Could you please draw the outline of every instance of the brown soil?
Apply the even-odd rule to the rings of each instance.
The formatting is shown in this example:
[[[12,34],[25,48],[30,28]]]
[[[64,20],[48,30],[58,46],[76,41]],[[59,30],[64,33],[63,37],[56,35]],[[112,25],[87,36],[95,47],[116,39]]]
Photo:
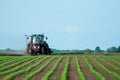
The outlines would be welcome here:
[[[67,80],[80,80],[80,79],[77,72],[76,63],[74,57],[71,57],[70,60],[68,71],[67,78]]]
[[[28,67],[38,61],[36,60],[27,65],[13,72],[12,73],[16,72],[17,71],[22,70]],[[2,78],[6,77],[7,75],[12,74],[10,73],[3,75]],[[24,63],[25,63],[25,62],[24,61]],[[0,79],[1,79],[1,78],[0,77]],[[13,79],[12,78],[12,80],[13,80]]]
[[[65,65],[66,59],[64,59],[66,58],[62,59],[60,63],[59,62],[58,66],[53,73],[49,78],[49,80],[60,80],[62,71],[63,71]]]
[[[50,70],[55,63],[57,59],[54,59],[54,60],[50,62],[48,66],[43,69],[40,73],[31,78],[31,80],[41,80],[43,76],[44,76],[46,72]],[[35,70],[37,70],[36,68]]]
[[[8,68],[2,71],[4,71],[9,70],[14,68],[15,67],[25,63],[26,62],[30,60],[31,59],[26,59],[17,65],[10,68]],[[15,62],[14,61],[14,63],[15,63]],[[9,63],[9,65],[10,65],[10,64]]]
[[[40,63],[42,64],[40,64],[28,72],[15,77],[16,78],[11,79],[14,80],[23,80],[23,78],[29,74],[29,73],[34,71],[44,64],[49,60],[47,59],[42,62]],[[31,64],[31,65],[34,64],[40,60],[37,60],[37,61]]]
[[[14,60],[8,60],[7,62],[10,61],[10,62],[5,64],[3,62],[2,66],[0,65],[0,67],[4,67],[4,66],[7,66],[20,60],[19,59],[16,60],[15,58]],[[3,64],[4,64],[4,65]]]
[[[0,75],[0,80],[4,80],[2,79],[6,76],[4,75]]]
[[[115,61],[120,62],[120,59],[114,58],[114,60],[117,60]]]
[[[82,71],[85,76],[86,80],[98,80],[96,76],[92,73],[87,65],[82,58],[79,58],[80,67]]]
[[[93,60],[89,59],[89,62],[92,64],[93,68],[104,76],[106,80],[116,80],[116,78],[110,75],[104,71],[101,67],[96,64]]]
[[[98,58],[97,60],[96,58],[96,60],[106,67],[108,69],[111,71],[112,71],[120,75],[120,71],[114,69],[110,66],[108,65],[103,61]]]
[[[110,59],[104,59],[111,64],[112,64],[117,67],[120,68],[120,65],[119,65]]]

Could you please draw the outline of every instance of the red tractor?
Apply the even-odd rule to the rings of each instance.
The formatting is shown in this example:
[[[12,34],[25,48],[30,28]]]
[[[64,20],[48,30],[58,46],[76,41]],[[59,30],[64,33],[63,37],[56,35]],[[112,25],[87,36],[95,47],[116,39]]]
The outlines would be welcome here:
[[[44,34],[34,34],[30,36],[25,35],[27,38],[28,41],[30,37],[30,40],[28,44],[27,45],[27,50],[26,48],[27,52],[26,50],[27,54],[32,55],[38,55],[43,54],[50,55],[51,54],[51,50],[48,45],[44,39],[45,37],[47,41],[47,37],[44,36]]]

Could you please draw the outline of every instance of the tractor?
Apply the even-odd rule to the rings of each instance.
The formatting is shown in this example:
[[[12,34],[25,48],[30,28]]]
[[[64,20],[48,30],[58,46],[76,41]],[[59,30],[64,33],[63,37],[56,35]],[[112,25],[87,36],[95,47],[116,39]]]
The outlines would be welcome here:
[[[28,44],[27,42],[27,46],[26,50],[27,54],[32,55],[38,55],[42,54],[49,55],[51,54],[51,50],[48,45],[46,41],[44,39],[48,40],[46,39],[48,38],[43,35],[45,34],[34,34],[30,36],[25,35],[28,41],[29,40]]]

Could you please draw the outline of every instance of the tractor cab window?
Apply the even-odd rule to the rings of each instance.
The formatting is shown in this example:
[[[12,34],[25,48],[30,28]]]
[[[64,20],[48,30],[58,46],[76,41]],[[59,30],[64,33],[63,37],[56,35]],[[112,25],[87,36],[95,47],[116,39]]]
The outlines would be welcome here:
[[[34,36],[33,39],[33,45],[35,43],[37,38]]]
[[[42,43],[44,39],[44,37],[42,36],[33,36],[33,44],[36,42],[38,42]]]
[[[38,36],[37,38],[40,43],[44,42],[43,41],[43,37],[42,36]]]

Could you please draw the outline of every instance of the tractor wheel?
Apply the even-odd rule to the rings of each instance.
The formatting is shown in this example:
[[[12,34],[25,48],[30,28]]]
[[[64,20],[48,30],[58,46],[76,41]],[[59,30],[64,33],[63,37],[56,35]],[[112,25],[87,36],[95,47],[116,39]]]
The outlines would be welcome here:
[[[51,55],[51,49],[49,47],[48,52],[48,54]]]
[[[30,48],[29,47],[28,53],[31,55],[33,55],[33,50]]]
[[[43,46],[41,49],[41,54],[45,54],[45,48]]]

